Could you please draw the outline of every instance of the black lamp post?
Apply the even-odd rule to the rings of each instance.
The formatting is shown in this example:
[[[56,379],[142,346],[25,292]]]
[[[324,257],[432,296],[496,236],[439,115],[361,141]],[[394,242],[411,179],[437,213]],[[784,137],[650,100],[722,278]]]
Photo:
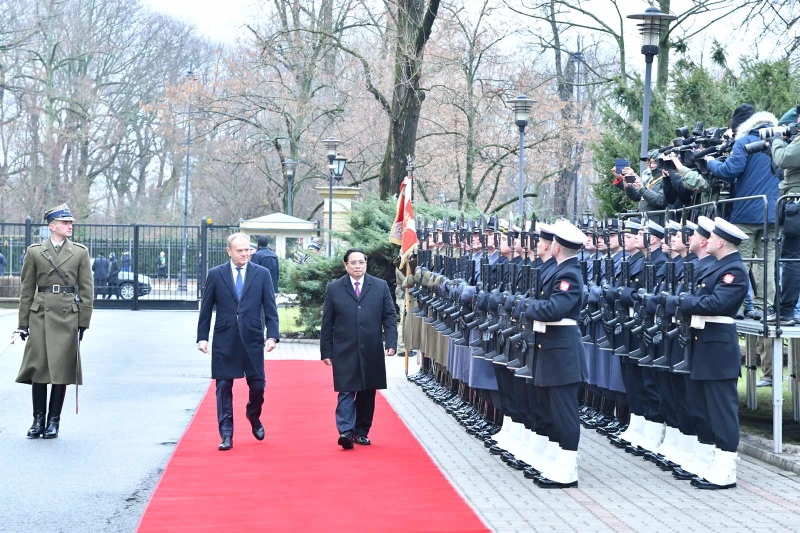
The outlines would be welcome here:
[[[640,175],[644,172],[647,159],[651,94],[652,63],[654,57],[658,55],[661,32],[671,21],[676,20],[676,16],[662,13],[658,8],[651,6],[644,13],[631,15],[626,18],[643,21],[638,24],[642,38],[642,44],[641,51],[646,60],[644,106],[642,125],[642,136],[640,156]]]
[[[288,159],[284,161],[284,165],[286,174],[287,184],[287,192],[288,196],[287,201],[287,214],[292,217],[293,209],[293,199],[292,195],[293,189],[293,181],[295,170],[297,166],[298,162],[292,159]]]
[[[524,212],[524,164],[525,160],[524,155],[524,131],[528,123],[530,111],[535,100],[530,99],[523,94],[509,101],[513,106],[515,123],[519,129],[519,164],[518,187],[518,200],[519,204],[518,208],[520,213]]]
[[[580,38],[578,38],[578,51],[570,56],[569,62],[575,64],[576,72],[575,76],[576,100],[576,108],[580,101],[580,68],[585,59],[580,49]],[[573,215],[573,223],[577,225],[578,215],[578,197],[579,177],[576,165],[576,170],[574,174]],[[581,118],[578,112],[578,124],[580,124]]]
[[[186,262],[188,239],[188,212],[189,190],[190,164],[191,128],[191,107],[187,116],[186,160],[185,165],[185,180],[184,203],[183,230],[182,245],[181,268],[179,276],[178,291],[187,291],[187,260]],[[195,80],[194,74],[191,65],[186,74],[185,78],[187,82],[191,82]]]
[[[329,137],[323,141],[327,151],[327,157],[329,164],[329,199],[328,242],[327,253],[328,257],[332,257],[332,237],[333,185],[334,179],[341,181],[346,161],[337,151],[338,146],[341,142],[333,137]]]

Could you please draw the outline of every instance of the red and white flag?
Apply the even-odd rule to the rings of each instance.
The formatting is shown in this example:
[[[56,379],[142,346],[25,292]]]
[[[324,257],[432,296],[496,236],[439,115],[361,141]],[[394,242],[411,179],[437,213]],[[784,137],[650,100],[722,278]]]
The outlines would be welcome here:
[[[418,243],[412,203],[407,191],[411,187],[412,179],[410,176],[405,178],[401,186],[398,198],[398,202],[396,218],[389,236],[390,242],[400,245],[401,268],[404,266],[409,257],[417,247]]]

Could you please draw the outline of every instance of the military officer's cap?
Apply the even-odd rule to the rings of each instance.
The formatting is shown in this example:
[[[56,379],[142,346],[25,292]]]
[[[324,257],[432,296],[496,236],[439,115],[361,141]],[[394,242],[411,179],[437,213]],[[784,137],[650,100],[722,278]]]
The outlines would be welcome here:
[[[717,216],[714,221],[715,226],[713,232],[718,236],[736,246],[739,246],[743,241],[748,240],[748,236],[736,226],[725,220]]]
[[[690,221],[686,221],[685,225],[683,229],[684,233],[687,235],[693,235],[697,228],[696,224]]]
[[[648,220],[648,230],[651,235],[654,235],[659,238],[663,239],[665,235],[665,229],[660,225],[651,220]]]
[[[46,211],[44,215],[44,220],[49,223],[55,220],[66,221],[74,221],[74,219],[69,208],[66,204],[62,204],[58,206],[53,208]]]
[[[682,230],[682,225],[678,222],[674,220],[670,220],[668,223],[667,228],[670,232],[670,234],[674,235],[678,233]]]
[[[502,232],[503,233],[507,233],[509,228],[509,222],[505,219],[501,219],[500,218],[498,231]]]
[[[551,225],[543,223],[537,223],[536,228],[536,232],[539,236],[539,238],[545,240],[549,241],[553,241],[554,237],[553,227]]]
[[[618,230],[619,228],[619,223],[618,219],[614,218],[607,220],[604,225],[604,228],[608,230]]]
[[[641,228],[641,226],[637,219],[631,219],[624,222],[624,232],[631,234],[637,234]]]
[[[586,241],[587,237],[581,230],[566,220],[558,220],[551,228],[554,234],[555,240],[564,247],[574,250],[580,249]]]
[[[473,221],[472,224],[472,233],[480,233],[481,229],[480,224],[480,222]]]
[[[710,238],[712,232],[713,232],[715,225],[713,221],[707,217],[703,216],[699,216],[697,226],[696,232],[702,236],[707,239]]]
[[[486,231],[498,231],[498,221],[496,216],[492,215],[488,219],[486,227]]]

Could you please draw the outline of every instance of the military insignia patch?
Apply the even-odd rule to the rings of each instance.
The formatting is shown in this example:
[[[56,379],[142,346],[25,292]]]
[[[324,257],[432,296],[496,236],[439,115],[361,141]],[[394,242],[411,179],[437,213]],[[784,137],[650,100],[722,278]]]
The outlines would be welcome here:
[[[729,284],[733,282],[734,280],[734,275],[729,273],[728,272],[722,279],[722,281],[727,284]]]
[[[559,288],[561,291],[565,291],[569,290],[570,286],[570,283],[567,281],[562,281],[559,286]]]

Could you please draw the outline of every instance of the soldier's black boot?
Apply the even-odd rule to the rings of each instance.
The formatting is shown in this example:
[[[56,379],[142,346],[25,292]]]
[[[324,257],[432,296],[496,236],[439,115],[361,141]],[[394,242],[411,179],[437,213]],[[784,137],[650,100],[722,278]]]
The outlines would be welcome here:
[[[43,439],[49,439],[58,438],[60,417],[66,393],[66,385],[57,385],[55,384],[51,386],[51,390],[47,421],[47,426],[44,432]]]
[[[47,386],[44,384],[33,383],[32,386],[33,413],[34,419],[33,423],[26,436],[32,439],[41,437],[44,433],[45,429],[45,419],[47,404]]]

